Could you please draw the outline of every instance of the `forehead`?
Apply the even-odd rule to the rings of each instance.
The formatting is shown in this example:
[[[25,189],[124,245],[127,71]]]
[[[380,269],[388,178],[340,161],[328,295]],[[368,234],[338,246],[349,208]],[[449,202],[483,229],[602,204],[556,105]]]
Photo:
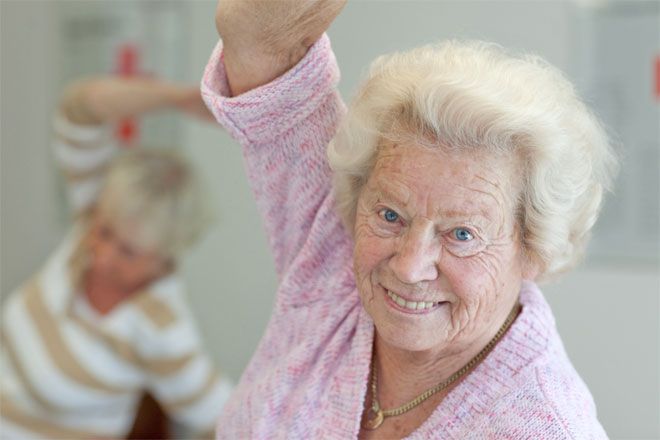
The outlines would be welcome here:
[[[109,217],[97,214],[92,219],[93,224],[97,229],[104,228],[111,234],[106,238],[113,241],[117,244],[129,248],[139,256],[149,258],[153,258],[157,256],[161,253],[153,238],[145,236],[145,227],[137,222],[121,221],[116,218]]]
[[[494,154],[472,150],[457,152],[436,148],[417,145],[413,143],[385,143],[379,150],[375,164],[369,179],[369,185],[372,191],[385,198],[394,198],[397,202],[407,204],[425,203],[443,211],[443,214],[461,214],[462,210],[473,214],[483,214],[496,208],[501,210],[511,198],[514,176],[514,167],[510,160]]]

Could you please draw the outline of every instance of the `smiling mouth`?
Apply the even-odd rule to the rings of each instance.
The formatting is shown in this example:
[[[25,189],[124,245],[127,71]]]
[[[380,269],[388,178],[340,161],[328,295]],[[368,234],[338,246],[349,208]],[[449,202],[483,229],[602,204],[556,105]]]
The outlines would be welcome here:
[[[420,312],[429,311],[444,303],[445,301],[436,302],[414,301],[409,301],[399,296],[393,292],[387,289],[387,295],[392,301],[395,304],[401,309],[405,311],[416,312]]]

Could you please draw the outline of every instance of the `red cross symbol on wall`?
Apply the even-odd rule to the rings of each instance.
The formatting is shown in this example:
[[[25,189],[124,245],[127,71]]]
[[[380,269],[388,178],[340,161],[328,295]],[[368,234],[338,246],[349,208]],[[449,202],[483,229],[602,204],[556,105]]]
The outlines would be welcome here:
[[[135,76],[139,74],[138,68],[139,64],[139,53],[136,45],[130,43],[126,43],[119,46],[116,56],[116,73],[120,76]],[[139,127],[136,118],[131,117],[119,121],[117,125],[115,135],[122,147],[130,147],[134,145],[139,136]]]

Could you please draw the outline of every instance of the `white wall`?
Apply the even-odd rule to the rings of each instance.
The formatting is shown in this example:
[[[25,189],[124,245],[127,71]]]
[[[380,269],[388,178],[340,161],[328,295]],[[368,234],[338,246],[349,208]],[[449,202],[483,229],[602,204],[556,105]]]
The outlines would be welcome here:
[[[660,438],[658,419],[660,413],[658,299],[660,283],[656,266],[603,265],[594,263],[545,288],[570,357],[594,394],[602,422],[612,438]],[[236,144],[217,128],[190,122],[185,125],[184,144],[211,188],[219,220],[204,242],[183,263],[193,305],[210,348],[222,367],[237,379],[253,351],[268,320],[276,281],[265,238],[242,168],[242,158]],[[48,113],[55,91],[49,88],[52,56],[43,46],[49,37],[48,3],[2,1],[2,220],[2,295],[39,266],[61,233],[53,174],[46,149]],[[507,46],[536,51],[571,74],[576,74],[572,48],[577,34],[573,18],[574,6],[564,2],[353,2],[348,5],[329,33],[344,73],[340,88],[347,98],[356,87],[360,74],[376,55],[448,37],[490,38]],[[215,2],[187,2],[190,9],[189,81],[198,81],[216,37],[213,21]]]
[[[56,94],[54,86],[57,67],[54,42],[55,24],[52,20],[52,2],[21,2],[1,1],[0,6],[0,51],[1,55],[0,88],[0,138],[1,190],[0,241],[1,245],[0,264],[1,270],[0,283],[3,296],[19,282],[29,276],[56,244],[61,234],[58,225],[57,195],[53,192],[57,176],[50,157],[48,138],[51,112]]]
[[[599,418],[611,437],[615,439],[659,439],[658,418],[660,414],[660,375],[658,326],[660,281],[657,270],[651,268],[625,267],[602,265],[591,265],[568,275],[558,283],[545,287],[544,292],[555,313],[555,318],[566,349],[574,365],[589,387],[598,407]]]

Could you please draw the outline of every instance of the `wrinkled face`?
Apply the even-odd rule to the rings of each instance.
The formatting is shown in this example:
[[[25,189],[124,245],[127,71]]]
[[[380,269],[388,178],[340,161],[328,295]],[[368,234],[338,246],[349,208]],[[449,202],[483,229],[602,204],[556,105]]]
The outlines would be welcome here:
[[[388,143],[381,148],[373,170],[358,199],[355,229],[354,269],[362,303],[374,321],[378,335],[384,342],[398,348],[411,351],[435,350],[447,354],[460,352],[486,335],[495,333],[516,302],[523,275],[523,256],[514,216],[512,186],[509,182],[514,175],[512,165],[492,156],[472,153],[449,153],[408,143]]]
[[[107,285],[128,293],[132,293],[169,272],[171,265],[170,261],[151,251],[142,249],[131,243],[130,238],[121,236],[117,230],[108,222],[96,217],[92,222],[87,241],[91,257],[91,265],[89,269],[95,278],[100,279]]]

